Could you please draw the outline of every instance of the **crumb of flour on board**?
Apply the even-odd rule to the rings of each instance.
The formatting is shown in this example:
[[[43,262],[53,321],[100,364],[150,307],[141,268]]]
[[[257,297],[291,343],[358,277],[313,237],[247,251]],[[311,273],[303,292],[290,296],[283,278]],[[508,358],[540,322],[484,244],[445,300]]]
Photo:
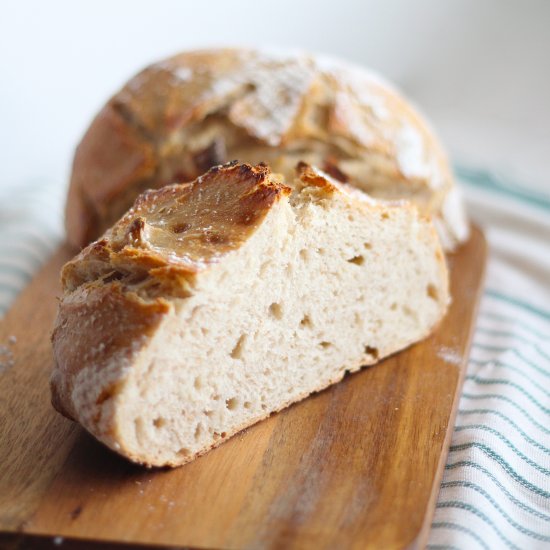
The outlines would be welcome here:
[[[14,354],[10,348],[16,341],[16,337],[11,335],[8,339],[8,345],[0,344],[0,374],[1,374],[14,366],[15,362]]]
[[[460,353],[455,349],[450,347],[444,346],[439,347],[437,352],[437,356],[445,361],[445,362],[456,365],[460,365],[463,359]]]

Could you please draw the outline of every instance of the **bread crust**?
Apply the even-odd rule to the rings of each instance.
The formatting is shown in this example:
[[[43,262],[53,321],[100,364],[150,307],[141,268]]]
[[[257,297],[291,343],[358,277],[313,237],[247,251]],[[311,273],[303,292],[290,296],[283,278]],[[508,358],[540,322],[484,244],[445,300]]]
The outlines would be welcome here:
[[[63,267],[62,274],[63,289],[73,291],[83,284],[103,284],[112,280],[124,281],[129,284],[141,295],[166,295],[184,297],[188,295],[197,274],[238,248],[252,235],[272,206],[283,196],[290,194],[290,188],[272,180],[270,169],[264,165],[253,166],[233,163],[214,167],[192,183],[176,184],[145,192],[137,198],[133,206],[102,238],[88,246]]]
[[[79,404],[73,393],[75,381],[82,372],[91,371],[98,376],[102,371],[115,363],[119,365],[129,364],[132,358],[147,341],[170,309],[169,303],[161,298],[144,300],[134,293],[127,291],[118,281],[102,286],[97,284],[81,286],[74,292],[65,295],[61,301],[52,336],[55,364],[51,379],[52,405],[67,418],[82,420],[82,411],[87,409],[89,420],[82,423],[95,434],[105,434],[105,428],[97,430],[101,420],[93,409],[116,393],[116,387],[97,387],[94,395],[85,395],[85,401]]]
[[[97,224],[108,215],[108,205],[127,190],[142,181],[147,181],[154,175],[157,161],[153,145],[117,112],[112,104],[107,104],[96,117],[77,148],[74,159],[66,210],[66,228],[72,242],[86,244],[96,237]]]
[[[334,178],[360,188],[379,198],[411,198],[424,213],[440,215],[444,199],[454,184],[445,154],[433,132],[422,118],[392,87],[375,75],[359,68],[302,54],[295,55],[242,49],[215,49],[183,53],[154,64],[139,73],[112,97],[94,121],[80,143],[75,156],[66,211],[66,228],[69,242],[78,248],[86,245],[114,223],[144,189],[193,180],[209,167],[235,158],[247,162],[265,161],[277,172],[291,178],[296,161],[302,160],[322,167]],[[461,232],[451,226],[450,234]],[[449,242],[462,238],[454,235]]]

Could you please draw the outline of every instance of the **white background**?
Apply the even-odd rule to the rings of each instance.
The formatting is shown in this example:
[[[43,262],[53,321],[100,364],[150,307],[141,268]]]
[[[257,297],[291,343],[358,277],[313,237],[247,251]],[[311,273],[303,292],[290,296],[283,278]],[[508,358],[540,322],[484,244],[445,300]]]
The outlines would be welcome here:
[[[147,63],[182,49],[209,45],[252,44],[302,48],[339,55],[375,68],[397,83],[429,115],[452,154],[454,161],[500,170],[507,178],[550,191],[550,1],[540,0],[424,0],[355,1],[243,0],[174,1],[98,0],[2,1],[0,15],[0,183],[17,183],[39,178],[46,182],[66,182],[73,149],[94,113],[125,80]]]

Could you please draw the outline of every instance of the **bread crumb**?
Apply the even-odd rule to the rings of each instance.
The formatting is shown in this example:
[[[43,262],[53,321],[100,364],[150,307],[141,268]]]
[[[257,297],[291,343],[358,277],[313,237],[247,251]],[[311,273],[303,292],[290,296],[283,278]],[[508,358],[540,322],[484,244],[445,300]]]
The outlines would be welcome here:
[[[17,337],[14,335],[10,335],[8,338],[8,342],[10,345],[14,345],[17,341]]]
[[[0,345],[0,374],[4,373],[15,365],[15,359],[12,351],[8,347],[4,345]]]
[[[64,538],[60,536],[57,536],[53,538],[53,544],[57,546],[58,546],[64,543]]]
[[[462,362],[462,356],[458,353],[456,349],[451,348],[443,346],[438,349],[437,356],[445,361],[445,362],[456,365],[460,365]]]

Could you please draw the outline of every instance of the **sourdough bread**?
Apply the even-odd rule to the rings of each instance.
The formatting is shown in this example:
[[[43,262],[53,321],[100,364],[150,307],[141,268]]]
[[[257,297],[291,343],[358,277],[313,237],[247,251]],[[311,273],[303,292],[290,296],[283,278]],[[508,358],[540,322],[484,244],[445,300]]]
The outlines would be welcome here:
[[[67,237],[77,247],[85,246],[113,224],[131,205],[141,191],[177,182],[192,181],[210,167],[233,159],[254,164],[264,161],[291,183],[297,161],[303,161],[319,166],[337,180],[351,184],[378,198],[412,200],[423,214],[432,214],[445,248],[450,250],[467,237],[468,229],[461,199],[442,147],[426,121],[393,87],[372,72],[338,61],[308,55],[238,49],[219,49],[183,53],[150,66],[131,79],[105,106],[92,123],[78,147],[75,155],[66,212]]]
[[[151,466],[180,465],[207,451],[246,427],[326,386],[427,336],[442,318],[449,302],[447,269],[434,225],[409,203],[378,201],[306,164],[300,164],[292,189],[282,184],[268,167],[232,164],[214,168],[192,183],[173,185],[142,194],[124,217],[65,266],[62,273],[63,294],[52,338],[55,362],[51,381],[54,407],[83,425],[89,432],[112,449],[133,461]]]

